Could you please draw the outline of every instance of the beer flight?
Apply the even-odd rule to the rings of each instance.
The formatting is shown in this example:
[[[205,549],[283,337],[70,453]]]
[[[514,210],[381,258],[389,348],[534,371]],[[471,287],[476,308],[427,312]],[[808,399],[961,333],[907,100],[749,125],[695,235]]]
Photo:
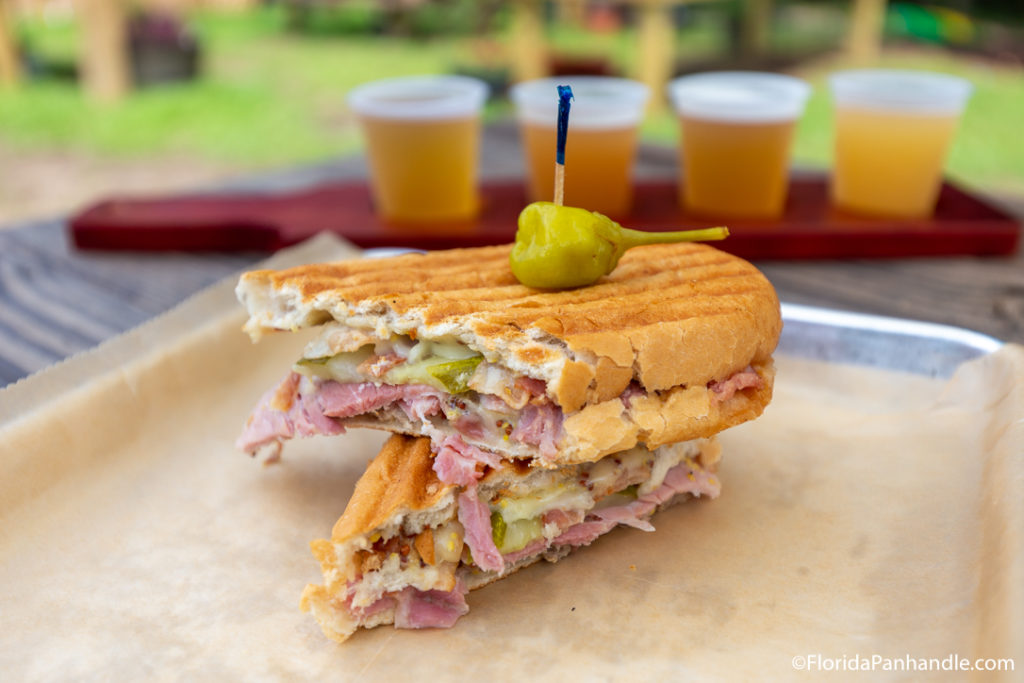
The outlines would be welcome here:
[[[966,80],[944,74],[903,70],[854,70],[835,73],[828,79],[835,109],[834,162],[831,177],[831,202],[838,208],[859,215],[906,219],[927,218],[934,211],[946,155],[972,87]],[[812,89],[806,82],[790,76],[760,72],[712,72],[681,77],[668,84],[668,93],[680,127],[678,202],[688,214],[712,219],[778,219],[785,209],[793,134]],[[481,128],[480,115],[488,90],[484,82],[465,76],[420,76],[377,81],[354,88],[348,100],[364,131],[375,209],[386,222],[429,225],[433,223],[473,220],[481,208],[477,180]],[[638,135],[650,94],[646,85],[627,79],[583,75],[525,81],[512,87],[509,94],[516,109],[527,172],[525,182],[529,201],[552,200],[558,85],[570,85],[574,96],[572,128],[565,155],[573,161],[564,183],[565,202],[617,218],[629,216],[632,205],[632,171]]]

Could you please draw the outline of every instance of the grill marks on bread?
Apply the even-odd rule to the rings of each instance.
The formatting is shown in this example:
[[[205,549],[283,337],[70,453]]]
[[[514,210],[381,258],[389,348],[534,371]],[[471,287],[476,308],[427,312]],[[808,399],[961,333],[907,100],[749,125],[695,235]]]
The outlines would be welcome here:
[[[344,541],[369,529],[383,527],[394,517],[435,507],[450,493],[451,487],[440,482],[432,467],[433,459],[428,439],[408,439],[397,435],[388,439],[377,456],[370,462],[345,510],[332,531],[332,536],[336,542]]]
[[[401,320],[406,329],[442,326],[491,356],[501,356],[513,370],[546,381],[553,399],[568,412],[618,394],[635,378],[650,392],[720,380],[750,365],[769,359],[781,330],[778,301],[771,285],[750,263],[703,244],[685,244],[641,246],[626,253],[615,271],[593,285],[572,290],[546,291],[524,287],[515,280],[507,263],[511,245],[412,254],[385,260],[362,260],[246,274],[239,288],[266,292],[265,299],[288,298],[291,306],[304,313],[297,326],[322,319],[309,311],[329,307],[335,318],[368,313]],[[250,304],[254,323],[265,329],[274,326],[275,318]],[[295,318],[278,326],[284,330],[296,326]]]
[[[429,323],[467,314],[525,328],[538,319],[552,318],[563,320],[565,334],[598,328],[612,330],[669,319],[663,306],[671,303],[676,315],[693,316],[722,305],[721,297],[729,298],[760,289],[749,281],[760,276],[751,265],[725,254],[696,245],[677,245],[671,250],[643,246],[626,253],[616,270],[593,286],[551,292],[524,287],[515,280],[508,267],[509,245],[408,255],[388,260],[363,260],[295,268],[278,272],[258,271],[251,276],[265,275],[271,287],[296,286],[307,303],[324,292],[351,303],[375,301],[400,314],[415,310]],[[616,307],[609,309],[609,297],[615,297]],[[591,311],[600,313],[599,320],[590,315]]]

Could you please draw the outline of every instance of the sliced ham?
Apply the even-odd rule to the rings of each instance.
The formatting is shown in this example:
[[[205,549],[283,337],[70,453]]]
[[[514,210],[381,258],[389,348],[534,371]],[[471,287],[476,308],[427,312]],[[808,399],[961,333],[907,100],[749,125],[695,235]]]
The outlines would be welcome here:
[[[646,531],[654,531],[654,527],[646,518],[652,514],[656,506],[654,503],[642,500],[637,500],[625,505],[606,508],[592,511],[590,515],[601,520],[629,526]]]
[[[318,434],[334,435],[342,433],[346,430],[340,423],[325,414],[320,394],[311,380],[304,377],[299,382],[298,395],[292,407],[301,406],[301,411],[293,411],[292,415],[295,423],[296,433],[302,436],[310,436]]]
[[[543,552],[547,547],[572,546],[587,545],[600,536],[614,528],[617,523],[627,523],[628,514],[623,514],[621,519],[592,519],[571,524],[550,542],[542,538],[531,542],[520,550],[503,555],[504,561],[510,564]]]
[[[560,408],[548,402],[537,404],[530,404],[524,407],[521,413],[517,424],[509,438],[538,447],[542,457],[553,459],[558,453],[556,442],[562,431],[563,414]]]
[[[583,510],[576,509],[570,510],[564,510],[556,509],[545,512],[542,517],[542,522],[545,528],[551,525],[555,526],[559,531],[563,531],[575,524],[583,521],[585,514]]]
[[[547,389],[547,384],[542,380],[524,376],[520,376],[515,379],[514,384],[515,388],[527,393],[531,399],[545,397]]]
[[[431,390],[427,387],[431,393],[425,392],[419,395],[413,397],[405,396],[397,403],[411,420],[420,421],[425,421],[431,416],[441,413],[442,409],[441,400],[442,395],[438,392]]]
[[[339,420],[397,406],[410,420],[427,423],[429,418],[443,413],[449,395],[427,385],[411,384],[340,383],[332,380],[312,379],[292,372],[276,387],[262,397],[236,444],[239,449],[254,453],[264,446],[297,436],[343,433],[344,428]],[[538,404],[524,406],[517,429],[508,437],[538,447],[544,457],[552,457],[557,454],[556,441],[561,433],[562,411],[546,400]],[[488,430],[482,417],[471,412],[462,411],[449,422],[457,431],[471,439],[482,441],[486,439]],[[496,397],[485,395],[480,398],[483,407],[498,402],[507,409],[504,403]],[[475,455],[476,459],[488,462],[492,460]]]
[[[342,383],[330,380],[312,379],[291,372],[278,386],[265,394],[257,405],[235,445],[242,450],[254,453],[264,446],[300,435],[337,434],[345,430],[338,420],[390,408],[403,411],[410,420],[422,423],[422,434],[432,434],[428,419],[444,412],[455,430],[473,440],[485,441],[493,428],[488,420],[496,420],[495,414],[507,414],[516,427],[506,434],[511,440],[537,447],[542,458],[553,460],[557,455],[564,417],[561,409],[545,397],[546,385],[540,380],[524,377],[515,379],[516,390],[531,397],[516,416],[501,398],[488,394],[479,395],[479,409],[489,411],[486,418],[470,410],[448,415],[447,401],[451,398],[449,394],[423,384],[388,385],[370,382]],[[726,402],[741,390],[763,386],[763,379],[749,367],[725,380],[708,384],[715,402]],[[636,397],[644,393],[638,382],[632,382],[620,397],[627,408]],[[386,364],[397,361],[397,357],[378,356],[374,362]],[[496,427],[500,430],[505,426],[499,421]]]
[[[350,594],[346,599],[346,605],[351,613],[362,622],[383,611],[393,608],[395,605],[395,599],[391,596],[383,596],[364,608],[354,608],[351,603],[352,595]]]
[[[714,499],[720,494],[720,481],[711,473],[702,469],[692,470],[683,463],[669,470],[662,486],[669,487],[677,494],[687,493],[697,496],[704,495]]]
[[[538,539],[529,543],[522,549],[503,555],[504,561],[510,565],[524,558],[533,556],[542,552],[547,548],[547,542],[543,539]]]
[[[497,467],[500,463],[500,457],[493,453],[487,452],[468,444],[459,435],[445,437],[434,459],[433,469],[443,483],[471,487],[483,474],[482,470],[478,469],[477,465],[482,464]]]
[[[749,365],[746,369],[733,375],[724,381],[718,382],[711,382],[708,386],[715,400],[719,402],[724,402],[730,399],[739,391],[749,388],[760,388],[764,382],[761,378]]]
[[[466,588],[460,580],[451,592],[436,590],[421,591],[409,586],[394,596],[397,603],[394,623],[397,628],[451,628],[459,618],[468,612],[469,608],[465,600]]]
[[[551,546],[574,546],[588,545],[599,536],[609,531],[617,525],[615,521],[599,520],[585,521],[574,525],[553,540]]]
[[[713,475],[702,469],[694,470],[682,463],[668,470],[662,485],[657,489],[642,496],[638,500],[660,505],[679,494],[688,493],[696,496],[705,495],[715,499],[720,494],[720,483]]]
[[[478,415],[470,413],[461,413],[451,422],[459,433],[473,439],[482,440],[486,437],[486,432],[482,418]]]
[[[513,414],[513,412],[510,408],[509,404],[504,401],[501,397],[490,394],[480,394],[480,403],[481,407],[492,412]]]
[[[236,448],[253,454],[264,446],[294,437],[294,424],[289,415],[298,385],[299,376],[295,373],[290,373],[279,385],[266,392],[260,399],[256,408],[248,419],[242,433],[236,441]]]
[[[465,543],[469,547],[473,560],[477,566],[486,571],[501,571],[504,567],[504,561],[493,540],[489,508],[485,503],[479,500],[475,486],[470,486],[458,496],[458,519],[465,529]]]
[[[345,431],[342,425],[324,414],[320,393],[309,379],[291,372],[278,386],[263,396],[248,421],[236,444],[239,449],[254,454],[263,447],[296,436],[309,436],[317,434],[336,435]]]
[[[440,412],[443,393],[429,386],[416,384],[396,385],[365,383],[341,383],[330,380],[315,380],[292,372],[278,386],[264,395],[251,415],[243,432],[236,442],[236,446],[243,451],[254,453],[264,446],[297,436],[308,436],[320,434],[332,435],[345,432],[344,426],[332,418],[342,419],[378,410],[396,403],[413,419],[422,419]]]
[[[394,385],[367,383],[343,383],[329,380],[318,383],[320,402],[326,415],[339,418],[346,418],[378,410],[402,399],[409,401],[430,393],[437,394],[438,392],[432,388],[424,385]]]
[[[646,393],[641,385],[636,381],[632,381],[623,392],[620,396],[620,399],[627,409],[631,408],[631,403],[634,398],[645,395]]]

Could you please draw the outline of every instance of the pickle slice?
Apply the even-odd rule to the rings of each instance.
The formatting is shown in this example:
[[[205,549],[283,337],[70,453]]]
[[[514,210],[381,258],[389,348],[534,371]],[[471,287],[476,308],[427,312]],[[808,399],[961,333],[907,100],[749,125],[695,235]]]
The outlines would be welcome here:
[[[300,358],[294,365],[311,367],[316,366],[325,366],[334,356],[322,356],[324,357],[312,358]]]
[[[331,356],[312,358],[301,358],[293,364],[293,369],[301,374],[344,382],[360,381],[362,376],[358,369],[360,364],[370,357],[373,352],[373,345],[367,345],[355,351],[341,353]]]
[[[501,513],[497,511],[493,511],[491,515],[492,534],[492,538],[496,547],[500,550],[504,543],[505,534],[507,529],[506,523]]]
[[[427,373],[437,381],[449,394],[457,394],[469,391],[468,383],[482,359],[481,355],[474,357],[433,364],[426,368]]]
[[[491,513],[492,538],[499,552],[505,554],[523,549],[531,542],[543,536],[543,526],[540,518],[517,520],[510,523],[506,522],[501,512],[496,510]]]

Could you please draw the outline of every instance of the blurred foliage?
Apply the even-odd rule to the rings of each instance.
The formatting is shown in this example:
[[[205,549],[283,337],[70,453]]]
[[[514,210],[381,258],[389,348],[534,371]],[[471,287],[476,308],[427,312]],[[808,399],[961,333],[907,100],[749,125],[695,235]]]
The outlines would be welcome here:
[[[343,35],[386,35],[421,38],[472,35],[497,28],[507,15],[508,3],[498,0],[340,0],[328,3],[314,3],[309,0],[283,0],[288,26],[293,31],[306,35],[336,36]]]
[[[44,78],[27,82],[18,92],[0,93],[0,135],[7,143],[28,147],[56,146],[87,149],[105,154],[135,156],[161,154],[197,155],[237,165],[260,165],[307,161],[354,150],[358,144],[358,136],[344,105],[344,95],[353,86],[371,79],[413,73],[443,73],[459,60],[462,48],[453,41],[414,42],[369,36],[329,42],[290,35],[285,30],[286,17],[282,8],[276,7],[240,14],[198,14],[192,20],[206,54],[202,77],[195,82],[138,91],[115,105],[98,105],[85,100],[73,81]],[[35,56],[35,69],[45,75],[53,64],[72,63],[79,42],[75,23],[24,24],[20,30]]]

